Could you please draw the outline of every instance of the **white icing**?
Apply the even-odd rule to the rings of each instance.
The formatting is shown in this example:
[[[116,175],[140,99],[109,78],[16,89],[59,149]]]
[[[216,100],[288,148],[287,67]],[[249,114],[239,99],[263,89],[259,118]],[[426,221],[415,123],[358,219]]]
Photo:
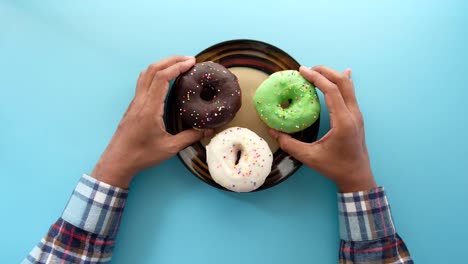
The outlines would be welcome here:
[[[218,133],[210,142],[206,147],[207,163],[211,176],[215,182],[228,189],[237,192],[249,192],[254,190],[261,186],[265,181],[271,170],[273,159],[272,153],[266,141],[250,130],[246,128],[236,127],[232,127]],[[241,154],[237,165],[236,162],[239,150]]]

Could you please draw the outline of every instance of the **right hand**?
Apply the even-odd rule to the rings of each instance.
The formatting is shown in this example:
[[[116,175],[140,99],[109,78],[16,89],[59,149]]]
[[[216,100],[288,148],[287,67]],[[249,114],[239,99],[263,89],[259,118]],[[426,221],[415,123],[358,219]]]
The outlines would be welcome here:
[[[304,78],[312,83],[323,92],[330,116],[331,129],[319,140],[313,143],[307,143],[296,140],[287,134],[270,129],[270,133],[278,142],[281,148],[292,156],[306,165],[324,175],[336,183],[340,192],[353,192],[366,190],[377,187],[371,171],[368,153],[365,142],[363,118],[358,106],[354,91],[354,86],[351,78],[351,70],[346,70],[343,74],[327,67],[321,66],[310,68],[302,66],[300,71]]]

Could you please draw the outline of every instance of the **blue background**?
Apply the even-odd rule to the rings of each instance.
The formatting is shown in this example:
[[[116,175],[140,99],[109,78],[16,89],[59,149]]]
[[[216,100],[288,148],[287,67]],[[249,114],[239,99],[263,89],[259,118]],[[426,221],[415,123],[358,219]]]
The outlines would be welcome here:
[[[358,99],[365,117],[367,138],[374,173],[378,183],[386,187],[399,233],[403,236],[417,263],[461,263],[465,261],[468,208],[467,108],[468,90],[468,5],[466,1],[289,1],[284,2],[264,1],[99,1],[91,0],[69,1],[38,1],[0,0],[0,173],[2,185],[0,193],[0,249],[3,263],[18,263],[45,233],[51,223],[59,217],[77,181],[83,172],[90,172],[106,145],[133,95],[137,76],[148,64],[174,54],[193,55],[212,44],[230,39],[249,38],[264,41],[282,48],[304,65],[324,64],[340,70],[352,67]],[[339,244],[335,188],[333,184],[308,168],[302,167],[293,177],[276,187],[259,193],[235,194],[216,190],[193,177],[175,157],[159,166],[142,173],[134,181],[115,250],[114,263],[336,263]],[[322,118],[321,135],[328,129],[328,118]]]

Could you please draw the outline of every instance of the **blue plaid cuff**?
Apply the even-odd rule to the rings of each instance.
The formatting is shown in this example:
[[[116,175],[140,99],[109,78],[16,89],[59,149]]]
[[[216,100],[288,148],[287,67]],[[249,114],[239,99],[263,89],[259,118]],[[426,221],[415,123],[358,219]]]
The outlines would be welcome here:
[[[396,233],[391,214],[390,208],[383,187],[379,187],[371,190],[349,193],[338,193],[340,234],[341,239],[348,241],[359,241],[374,240],[393,235]]]
[[[86,231],[100,235],[111,236],[115,236],[118,230],[120,219],[123,212],[127,196],[128,196],[128,191],[97,180],[88,175],[84,174],[79,181],[62,215],[62,219],[71,224]]]

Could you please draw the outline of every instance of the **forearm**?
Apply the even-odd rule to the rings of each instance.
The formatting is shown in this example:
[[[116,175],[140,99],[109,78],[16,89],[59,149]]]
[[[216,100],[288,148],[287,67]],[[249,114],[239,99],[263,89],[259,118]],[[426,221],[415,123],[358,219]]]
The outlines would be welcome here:
[[[47,234],[30,253],[23,263],[59,263],[63,261],[67,263],[75,263],[79,262],[94,263],[106,263],[110,261],[115,240],[128,193],[128,191],[97,180],[87,175],[83,175],[76,187],[62,215],[57,222],[52,225]]]
[[[396,232],[392,218],[390,208],[383,187],[379,187],[365,191],[349,193],[338,193],[340,232],[341,242],[339,259],[341,263],[391,263],[408,264],[413,262],[406,246],[404,242]]]

